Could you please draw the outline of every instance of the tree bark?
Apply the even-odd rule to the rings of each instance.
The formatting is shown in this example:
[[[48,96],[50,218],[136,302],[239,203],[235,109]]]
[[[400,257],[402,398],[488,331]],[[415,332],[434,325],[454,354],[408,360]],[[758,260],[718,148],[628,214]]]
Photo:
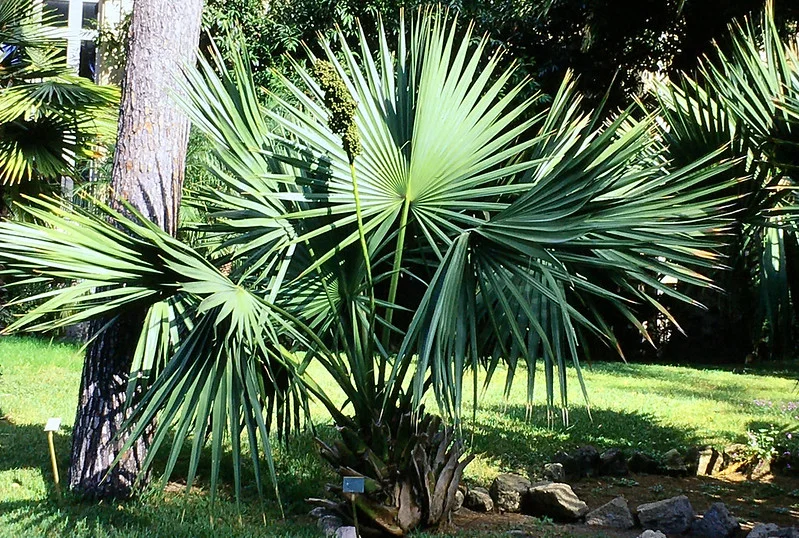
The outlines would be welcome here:
[[[176,107],[172,99],[181,66],[193,61],[199,38],[202,0],[135,0],[129,36],[129,48],[123,87],[118,137],[113,167],[111,189],[114,206],[124,199],[150,220],[172,234],[176,232],[190,122]],[[150,439],[146,435],[112,467],[126,439],[120,427],[125,418],[125,395],[132,358],[145,312],[129,312],[121,316],[91,343],[87,350],[80,391],[80,400],[73,433],[72,460],[69,472],[69,486],[75,493],[96,498],[127,498],[133,495],[135,478],[140,474]],[[104,324],[96,322],[95,330]]]

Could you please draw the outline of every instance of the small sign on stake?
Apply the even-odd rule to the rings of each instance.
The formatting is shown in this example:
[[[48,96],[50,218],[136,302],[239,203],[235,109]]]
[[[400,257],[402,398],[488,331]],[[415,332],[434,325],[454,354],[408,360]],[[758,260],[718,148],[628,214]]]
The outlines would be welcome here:
[[[53,433],[56,432],[60,429],[61,422],[61,418],[49,418],[45,426],[44,431],[47,432],[50,455],[54,476],[55,490],[60,499],[60,481],[53,438]]]
[[[343,492],[346,493],[357,494],[364,493],[364,489],[365,481],[364,477],[343,477]]]
[[[355,504],[355,494],[360,494],[364,493],[365,487],[365,481],[364,477],[343,477],[343,493],[350,494],[350,498],[352,505],[354,527],[344,527],[344,536],[348,537],[352,536],[357,538],[359,536],[358,525],[357,510]]]
[[[61,418],[50,418],[47,422],[44,429],[45,432],[57,432],[60,428],[61,422]]]

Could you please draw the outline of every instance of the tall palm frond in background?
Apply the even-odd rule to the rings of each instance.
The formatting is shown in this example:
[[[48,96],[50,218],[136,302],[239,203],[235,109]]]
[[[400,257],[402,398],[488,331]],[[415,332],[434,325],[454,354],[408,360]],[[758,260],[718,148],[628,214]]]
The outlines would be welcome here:
[[[799,160],[799,127],[789,105],[799,97],[799,49],[796,44],[781,40],[774,23],[772,4],[768,2],[762,18],[757,24],[751,21],[731,27],[732,39],[728,53],[718,49],[715,59],[705,59],[696,78],[685,74],[675,80],[657,84],[655,90],[665,124],[662,134],[669,147],[669,156],[675,164],[687,163],[711,150],[722,148],[723,156],[740,159],[731,174],[741,179],[731,192],[738,193],[735,232],[728,250],[734,271],[719,276],[721,285],[730,292],[727,300],[716,299],[717,313],[723,320],[717,332],[719,342],[734,343],[730,353],[755,351],[770,357],[789,357],[794,352],[797,335],[796,305],[799,301],[796,222],[796,173]]]
[[[34,0],[4,0],[0,6],[0,189],[13,193],[23,183],[52,181],[64,176],[77,177],[76,163],[97,157],[100,142],[112,142],[116,132],[116,118],[118,103],[118,89],[96,85],[72,72],[63,59],[63,43],[52,37],[53,17],[51,13],[37,9]]]
[[[581,109],[581,98],[568,77],[549,108],[523,96],[524,83],[515,86],[484,38],[458,34],[455,18],[444,10],[427,8],[404,20],[395,44],[381,31],[374,51],[362,34],[357,50],[350,49],[342,34],[321,43],[324,58],[311,57],[311,69],[295,63],[297,86],[287,77],[272,109],[260,105],[245,51],[226,66],[218,54],[188,71],[183,106],[215,150],[211,170],[218,184],[191,197],[211,217],[193,227],[201,239],[193,249],[148,224],[104,208],[104,218],[43,201],[30,210],[43,224],[0,224],[0,259],[17,278],[79,279],[77,286],[36,298],[44,302],[10,329],[48,329],[37,321],[46,313],[68,308],[72,313],[57,324],[114,313],[135,301],[152,309],[143,329],[137,364],[158,364],[159,374],[133,413],[134,439],[158,416],[153,454],[173,436],[169,472],[184,440],[192,443],[189,486],[197,471],[209,421],[213,480],[216,484],[224,435],[232,437],[237,487],[240,483],[242,439],[248,439],[256,467],[259,444],[268,458],[267,387],[280,367],[290,374],[291,391],[317,399],[328,409],[342,437],[320,449],[341,475],[365,477],[367,494],[355,500],[359,522],[372,531],[400,535],[420,526],[435,526],[449,518],[460,476],[469,459],[459,435],[463,390],[477,391],[477,371],[508,365],[507,391],[520,367],[526,368],[528,397],[532,403],[537,361],[543,362],[550,417],[558,394],[565,410],[567,365],[579,370],[580,347],[589,333],[614,346],[614,335],[602,312],[609,307],[647,332],[635,316],[634,304],[646,303],[664,311],[663,297],[697,304],[665,282],[667,277],[702,287],[713,286],[705,274],[719,267],[717,231],[726,225],[733,163],[712,151],[672,170],[652,116],[637,121],[627,112],[607,123]],[[346,396],[344,407],[304,372],[312,360],[321,364]],[[436,400],[440,419],[423,410],[428,395]],[[349,147],[360,144],[360,154],[345,149],[340,132],[347,131]]]

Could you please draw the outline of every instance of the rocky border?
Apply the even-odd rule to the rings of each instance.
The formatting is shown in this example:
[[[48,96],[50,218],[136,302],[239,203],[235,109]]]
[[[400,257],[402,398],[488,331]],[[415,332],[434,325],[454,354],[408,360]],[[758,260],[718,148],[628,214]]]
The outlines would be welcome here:
[[[710,447],[688,451],[684,454],[676,449],[666,452],[659,460],[636,450],[627,458],[621,449],[610,449],[601,453],[592,446],[582,447],[571,453],[559,452],[543,468],[544,481],[534,482],[519,474],[508,473],[497,476],[489,488],[460,486],[457,510],[462,506],[476,512],[520,513],[531,516],[546,517],[561,523],[583,523],[590,526],[628,530],[637,527],[644,529],[638,538],[663,538],[667,535],[685,535],[697,538],[732,538],[740,529],[739,521],[731,514],[724,503],[716,502],[700,517],[696,514],[688,498],[683,495],[639,505],[632,511],[623,495],[591,510],[575,493],[567,481],[594,476],[627,476],[630,472],[678,476],[715,474],[740,461],[741,446],[734,445],[720,452]],[[318,527],[324,537],[356,538],[355,527],[344,526],[340,518],[323,508],[315,508],[310,514],[318,520]],[[799,528],[758,523],[746,538],[799,538]]]

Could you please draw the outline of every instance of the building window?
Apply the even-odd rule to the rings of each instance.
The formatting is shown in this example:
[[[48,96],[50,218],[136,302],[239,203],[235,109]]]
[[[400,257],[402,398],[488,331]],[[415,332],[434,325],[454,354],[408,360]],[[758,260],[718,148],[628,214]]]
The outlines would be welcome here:
[[[66,63],[80,75],[96,81],[96,49],[98,0],[44,0],[44,6],[56,12],[56,20],[66,26],[56,31],[57,35],[64,37],[67,43],[66,52]]]

